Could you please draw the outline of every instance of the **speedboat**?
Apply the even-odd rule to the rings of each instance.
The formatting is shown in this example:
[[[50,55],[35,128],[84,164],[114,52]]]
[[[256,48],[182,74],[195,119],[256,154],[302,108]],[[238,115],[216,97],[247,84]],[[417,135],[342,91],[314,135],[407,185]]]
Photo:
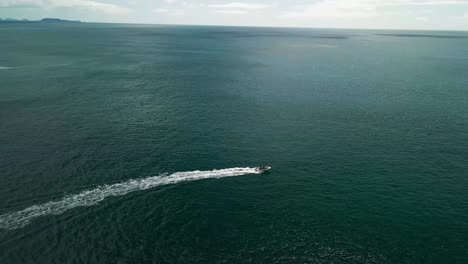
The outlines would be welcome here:
[[[261,167],[257,167],[256,170],[261,172],[265,172],[271,170],[271,167],[269,166],[259,166]]]

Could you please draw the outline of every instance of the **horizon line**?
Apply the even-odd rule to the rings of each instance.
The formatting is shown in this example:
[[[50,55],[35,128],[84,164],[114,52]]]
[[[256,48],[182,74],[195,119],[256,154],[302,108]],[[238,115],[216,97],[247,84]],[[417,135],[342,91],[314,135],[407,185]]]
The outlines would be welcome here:
[[[58,19],[66,21],[81,23],[86,24],[119,24],[128,25],[167,26],[195,26],[218,27],[228,27],[261,28],[273,28],[296,29],[320,29],[343,30],[380,30],[411,31],[430,31],[453,32],[467,32],[468,34],[468,29],[438,29],[416,28],[377,28],[343,27],[322,27],[300,26],[282,26],[252,25],[233,25],[211,24],[178,24],[160,23],[118,22],[108,22],[86,21],[74,19],[68,19],[49,17],[44,17],[36,20],[32,20],[25,18],[16,19],[17,18],[5,18],[2,20],[0,22],[24,22],[22,23],[33,22],[43,22],[40,20],[47,19]],[[10,21],[5,19],[14,19],[16,20]]]

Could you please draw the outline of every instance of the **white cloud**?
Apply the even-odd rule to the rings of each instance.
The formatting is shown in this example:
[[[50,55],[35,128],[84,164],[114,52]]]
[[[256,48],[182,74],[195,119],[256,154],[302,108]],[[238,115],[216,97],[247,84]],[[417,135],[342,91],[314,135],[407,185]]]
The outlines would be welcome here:
[[[185,14],[185,11],[180,9],[175,10],[171,10],[166,8],[157,8],[152,10],[153,13],[162,14],[177,15],[181,15]]]
[[[0,7],[6,8],[9,7],[28,8],[35,8],[40,7],[43,3],[43,1],[41,0],[0,0]]]
[[[270,5],[257,3],[235,2],[230,2],[232,3],[220,4],[215,4],[207,5],[207,7],[216,9],[214,12],[222,14],[231,15],[244,15],[253,12],[265,9],[271,7]]]
[[[248,13],[248,11],[244,10],[217,10],[214,12],[218,13],[232,15],[243,15]]]
[[[183,2],[180,4],[184,7],[188,7],[189,8],[194,7],[194,4],[189,2]]]
[[[348,0],[323,0],[316,3],[309,5],[297,7],[295,11],[288,11],[283,14],[284,17],[293,18],[305,19],[316,18],[359,18],[372,17],[377,15],[377,7],[375,3],[377,1],[365,0],[358,0],[354,1]]]
[[[397,6],[402,7],[416,5],[423,6],[464,5],[468,5],[468,0],[320,0],[312,4],[300,6],[296,6],[294,10],[284,12],[282,16],[287,18],[310,19],[319,18],[317,19],[334,18],[369,18],[379,16],[379,10],[382,10],[389,6]]]
[[[426,22],[430,20],[426,17],[423,17],[422,16],[414,18],[418,21],[422,22]]]
[[[167,22],[171,18],[170,22],[196,24],[228,24],[251,25],[317,27],[404,28],[467,29],[468,13],[468,0],[298,0],[284,1],[274,0],[270,1],[262,0],[165,0],[152,1],[144,0],[0,0],[0,12],[9,13],[8,7],[15,8],[32,8],[27,11],[36,17],[44,14],[43,10],[54,11],[49,14],[82,17],[83,13],[73,14],[77,11],[85,11],[89,13],[89,19],[102,19],[115,22],[129,22],[155,23]],[[122,15],[109,18],[104,15]],[[10,13],[21,13],[21,9]],[[239,15],[237,20],[232,18]]]
[[[225,4],[216,4],[206,5],[211,8],[226,9],[245,10],[255,10],[264,9],[270,7],[270,5],[257,3],[234,2],[229,3]]]
[[[125,14],[133,12],[133,10],[128,8],[113,4],[105,3],[89,0],[0,0],[0,7],[21,8],[67,8],[80,9],[93,12],[98,12],[117,15],[120,14]]]
[[[377,2],[387,3],[389,5],[464,5],[468,4],[468,0],[395,0],[383,1],[381,0]]]
[[[164,8],[156,8],[158,9],[153,9],[152,12],[155,13],[168,13],[169,11],[168,9]]]
[[[58,7],[77,8],[84,9],[89,11],[106,13],[111,14],[123,14],[130,13],[134,10],[128,8],[113,4],[104,3],[88,0],[47,0],[46,2],[51,3],[53,7]]]

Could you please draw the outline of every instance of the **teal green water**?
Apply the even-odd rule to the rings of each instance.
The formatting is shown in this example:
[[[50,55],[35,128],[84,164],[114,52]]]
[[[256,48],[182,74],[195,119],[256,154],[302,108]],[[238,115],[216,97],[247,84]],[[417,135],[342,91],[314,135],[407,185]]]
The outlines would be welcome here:
[[[468,263],[468,32],[422,32],[155,26],[82,24],[72,25],[8,24],[0,27],[0,263],[418,263]],[[252,167],[269,164],[274,169],[259,175]]]

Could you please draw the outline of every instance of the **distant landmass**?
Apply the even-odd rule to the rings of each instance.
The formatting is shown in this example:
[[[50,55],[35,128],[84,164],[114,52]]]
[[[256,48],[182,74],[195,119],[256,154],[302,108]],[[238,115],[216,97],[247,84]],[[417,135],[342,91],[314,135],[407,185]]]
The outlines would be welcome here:
[[[0,17],[0,23],[81,23],[81,21],[77,20],[65,20],[57,18],[44,18],[40,20],[35,20],[19,19],[15,19],[11,18],[1,19]]]

